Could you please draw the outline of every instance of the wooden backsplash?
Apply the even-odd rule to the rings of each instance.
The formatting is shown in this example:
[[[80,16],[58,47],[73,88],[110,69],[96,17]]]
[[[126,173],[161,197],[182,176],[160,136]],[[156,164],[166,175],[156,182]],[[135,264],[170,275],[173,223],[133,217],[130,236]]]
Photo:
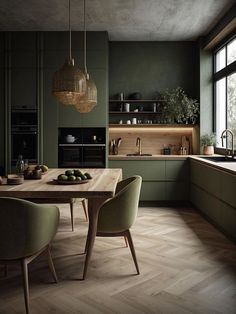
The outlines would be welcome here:
[[[163,154],[163,148],[171,147],[171,154],[180,154],[180,147],[185,145],[185,146],[189,146],[189,151],[187,147],[187,154],[198,153],[197,146],[196,136],[196,132],[195,128],[155,128],[114,128],[109,128],[109,141],[111,144],[111,140],[121,138],[121,142],[120,146],[118,150],[118,154],[125,155],[131,153],[135,153],[138,151],[138,147],[136,147],[136,143],[137,137],[141,137],[142,153],[156,155]],[[185,144],[183,145],[183,141]]]

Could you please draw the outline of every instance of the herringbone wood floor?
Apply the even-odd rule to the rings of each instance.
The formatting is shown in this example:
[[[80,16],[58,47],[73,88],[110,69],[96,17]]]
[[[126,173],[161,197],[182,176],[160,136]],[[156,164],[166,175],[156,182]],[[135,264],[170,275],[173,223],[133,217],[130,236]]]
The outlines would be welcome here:
[[[86,236],[87,227],[81,207],[76,214],[76,225],[75,232],[71,232],[68,205],[61,205],[61,219],[58,233],[53,244],[53,254],[55,265],[60,282],[56,284],[52,283],[45,257],[42,256],[31,263],[29,269],[31,314],[64,313],[72,314],[81,313],[120,313],[124,314],[145,313],[236,313],[236,246],[206,221],[194,210],[190,208],[140,208],[138,217],[132,229],[132,233],[141,272],[139,276],[135,275],[135,269],[129,249],[125,247],[123,238],[97,238],[95,244],[93,255],[86,281],[81,281],[82,270],[84,255],[77,254],[83,252]],[[0,314],[24,313],[24,304],[22,284],[19,268],[10,266],[8,278],[0,278]]]

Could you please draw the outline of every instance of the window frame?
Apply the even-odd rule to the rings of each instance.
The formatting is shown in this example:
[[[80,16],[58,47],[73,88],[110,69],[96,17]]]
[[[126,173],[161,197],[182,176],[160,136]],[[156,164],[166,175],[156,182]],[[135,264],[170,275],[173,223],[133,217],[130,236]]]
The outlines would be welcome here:
[[[216,131],[216,114],[217,110],[216,105],[216,82],[222,79],[222,78],[226,78],[225,86],[226,104],[226,119],[225,124],[227,129],[227,115],[228,105],[227,88],[228,82],[227,77],[235,73],[236,73],[236,60],[231,63],[227,66],[227,59],[228,45],[234,40],[236,40],[236,34],[232,35],[232,34],[219,44],[213,51],[213,115],[214,113],[213,122],[213,129],[215,133]],[[225,62],[226,66],[222,69],[216,72],[216,56],[219,51],[224,48],[224,46],[226,50],[225,57]],[[216,146],[215,152],[218,153],[225,153],[226,149],[227,148],[218,147]]]

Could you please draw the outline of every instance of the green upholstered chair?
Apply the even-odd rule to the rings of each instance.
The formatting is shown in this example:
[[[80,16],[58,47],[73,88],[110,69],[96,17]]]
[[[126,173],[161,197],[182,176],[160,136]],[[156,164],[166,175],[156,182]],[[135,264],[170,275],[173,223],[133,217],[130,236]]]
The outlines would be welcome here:
[[[42,204],[65,204],[69,203],[70,206],[71,220],[72,231],[74,231],[74,204],[76,200],[75,198],[42,198],[38,199],[34,198],[35,199],[25,199],[35,203]],[[86,203],[86,199],[79,199],[81,200],[85,216],[86,221],[88,221],[87,207]]]
[[[59,211],[58,207],[51,205],[40,205],[21,199],[0,197],[0,263],[4,264],[6,269],[6,265],[13,262],[19,262],[21,265],[23,277],[26,314],[29,313],[29,296],[28,273],[28,264],[36,257],[44,251],[47,253],[50,269],[54,279],[57,283],[57,277],[53,263],[50,250],[50,244],[57,231],[59,220]]]
[[[116,193],[114,197],[104,202],[100,209],[98,218],[97,235],[98,236],[112,237],[117,236],[123,236],[127,239],[135,265],[138,275],[139,273],[139,269],[132,239],[130,229],[134,222],[137,215],[138,209],[139,200],[142,178],[139,176],[133,176],[121,181],[117,184]]]

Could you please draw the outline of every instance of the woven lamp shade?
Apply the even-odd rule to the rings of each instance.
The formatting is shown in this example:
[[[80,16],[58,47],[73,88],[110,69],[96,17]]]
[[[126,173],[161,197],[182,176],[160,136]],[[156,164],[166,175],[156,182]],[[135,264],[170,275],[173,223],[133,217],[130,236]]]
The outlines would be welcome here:
[[[90,79],[88,72],[86,75],[86,92],[84,96],[80,98],[80,101],[75,106],[78,112],[83,113],[87,113],[91,111],[97,104],[97,89],[95,84],[91,78]]]
[[[78,104],[81,98],[85,95],[86,89],[86,78],[82,71],[79,70],[74,64],[74,59],[70,59],[66,61],[62,68],[55,72],[53,79],[53,83],[52,92],[53,94],[59,102],[65,105],[74,105]]]

